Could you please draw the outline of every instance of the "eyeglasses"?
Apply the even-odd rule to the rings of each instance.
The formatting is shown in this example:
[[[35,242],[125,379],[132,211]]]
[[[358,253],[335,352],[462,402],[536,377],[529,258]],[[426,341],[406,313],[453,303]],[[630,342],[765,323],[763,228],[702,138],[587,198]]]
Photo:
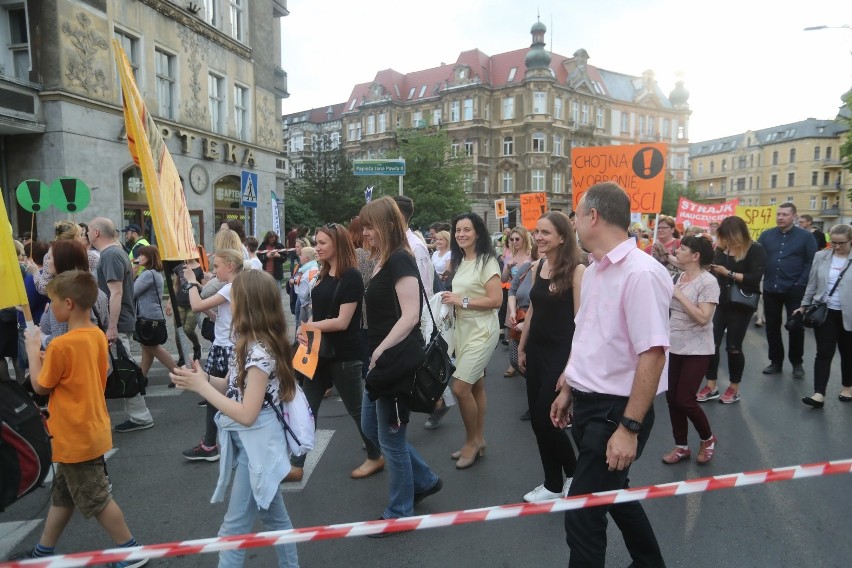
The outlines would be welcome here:
[[[659,227],[659,229],[673,229],[673,227],[664,224],[660,224]]]
[[[508,239],[513,242],[520,242],[521,240],[521,238],[515,237]]]
[[[831,244],[831,245],[836,246],[841,246],[849,244],[850,242],[849,240],[845,241],[833,241],[832,239]]]

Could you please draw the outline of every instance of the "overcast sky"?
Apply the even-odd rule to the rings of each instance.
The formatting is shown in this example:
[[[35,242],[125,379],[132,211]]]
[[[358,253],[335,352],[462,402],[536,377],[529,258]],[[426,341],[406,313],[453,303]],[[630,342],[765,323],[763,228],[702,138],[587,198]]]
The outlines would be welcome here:
[[[530,29],[540,9],[541,21],[547,25],[546,48],[568,57],[581,48],[588,50],[591,65],[635,76],[652,68],[663,91],[669,93],[680,75],[691,94],[689,101],[692,112],[689,139],[694,142],[812,118],[833,118],[841,104],[840,96],[852,87],[852,29],[832,29],[804,32],[806,26],[852,24],[852,10],[848,0],[812,0],[805,2],[758,0],[717,0],[711,3],[674,0],[597,0],[593,3],[562,0],[430,0],[288,0],[289,15],[281,20],[283,33],[282,58],[291,96],[283,102],[283,114],[346,101],[354,85],[372,81],[377,71],[389,68],[405,73],[455,62],[461,51],[478,48],[489,56],[530,46]]]

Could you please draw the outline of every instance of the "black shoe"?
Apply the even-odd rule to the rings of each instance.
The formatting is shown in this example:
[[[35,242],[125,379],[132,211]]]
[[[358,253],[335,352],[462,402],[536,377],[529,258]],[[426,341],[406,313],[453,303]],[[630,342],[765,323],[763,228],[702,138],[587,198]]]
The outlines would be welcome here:
[[[772,363],[762,370],[762,374],[778,374],[782,372],[782,366],[779,364]]]
[[[802,365],[795,365],[793,368],[792,377],[795,379],[804,379],[805,377],[805,371]]]
[[[206,407],[208,406],[208,402],[206,400],[202,400],[197,403],[198,408],[199,407]]]
[[[824,407],[824,401],[819,401],[809,396],[802,398],[802,402],[807,405],[811,406],[815,408],[820,409]]]
[[[501,344],[505,346],[508,346],[508,339],[501,339]]]
[[[196,347],[194,345],[193,350],[193,360],[197,360],[200,361],[201,359],[201,348],[200,346]]]
[[[413,504],[416,505],[428,497],[435,494],[441,490],[443,486],[443,483],[440,477],[437,480],[437,481],[433,487],[423,492],[414,494]]]
[[[177,363],[177,366],[180,367],[184,367],[185,365],[185,361],[183,357],[180,357]]]
[[[529,421],[531,420],[530,411],[528,410],[521,415],[520,419],[523,421]]]
[[[844,402],[852,402],[852,396],[846,396],[842,394],[841,393],[838,397],[839,401]]]

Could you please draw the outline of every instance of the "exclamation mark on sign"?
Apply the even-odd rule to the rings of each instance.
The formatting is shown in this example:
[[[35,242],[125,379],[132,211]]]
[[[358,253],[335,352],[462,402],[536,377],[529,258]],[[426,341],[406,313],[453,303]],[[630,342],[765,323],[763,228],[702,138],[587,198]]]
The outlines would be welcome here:
[[[643,156],[644,164],[645,168],[644,169],[644,174],[650,176],[651,172],[651,166],[653,155],[653,149],[647,149],[642,152]]]
[[[60,183],[67,202],[67,211],[74,213],[77,209],[76,198],[77,178],[61,178]]]
[[[26,183],[29,190],[32,203],[32,212],[38,212],[42,209],[40,204],[41,194],[41,182],[37,180],[27,180]]]

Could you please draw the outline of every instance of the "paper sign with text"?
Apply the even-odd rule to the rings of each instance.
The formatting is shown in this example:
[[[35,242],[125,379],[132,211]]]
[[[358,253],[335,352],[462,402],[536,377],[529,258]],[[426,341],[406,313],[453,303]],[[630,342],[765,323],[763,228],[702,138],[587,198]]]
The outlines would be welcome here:
[[[709,228],[710,222],[721,222],[724,218],[736,215],[736,209],[739,203],[739,199],[734,199],[726,202],[715,204],[707,204],[697,203],[682,197],[679,200],[676,218],[676,222],[685,226],[696,226],[705,228]]]
[[[307,346],[300,343],[293,360],[293,366],[295,370],[301,373],[310,379],[313,379],[318,364],[319,356],[319,351],[322,333],[316,328],[308,323],[303,323],[301,329],[307,337]]]
[[[542,215],[548,211],[547,195],[541,191],[540,193],[528,193],[520,195],[520,202],[521,224],[527,229],[531,231],[535,229],[538,220]]]
[[[756,240],[764,230],[777,226],[775,217],[776,211],[776,206],[736,206],[736,216],[742,218],[746,223],[751,233],[752,240]]]
[[[660,213],[665,179],[667,146],[663,143],[631,145],[586,147],[572,148],[571,153],[573,197],[573,207],[575,211],[583,194],[591,187],[599,183],[610,181],[616,183],[624,189],[630,198],[631,204],[631,212],[650,213]]]
[[[494,200],[495,214],[496,218],[500,219],[507,216],[506,203],[505,197],[504,198]]]

